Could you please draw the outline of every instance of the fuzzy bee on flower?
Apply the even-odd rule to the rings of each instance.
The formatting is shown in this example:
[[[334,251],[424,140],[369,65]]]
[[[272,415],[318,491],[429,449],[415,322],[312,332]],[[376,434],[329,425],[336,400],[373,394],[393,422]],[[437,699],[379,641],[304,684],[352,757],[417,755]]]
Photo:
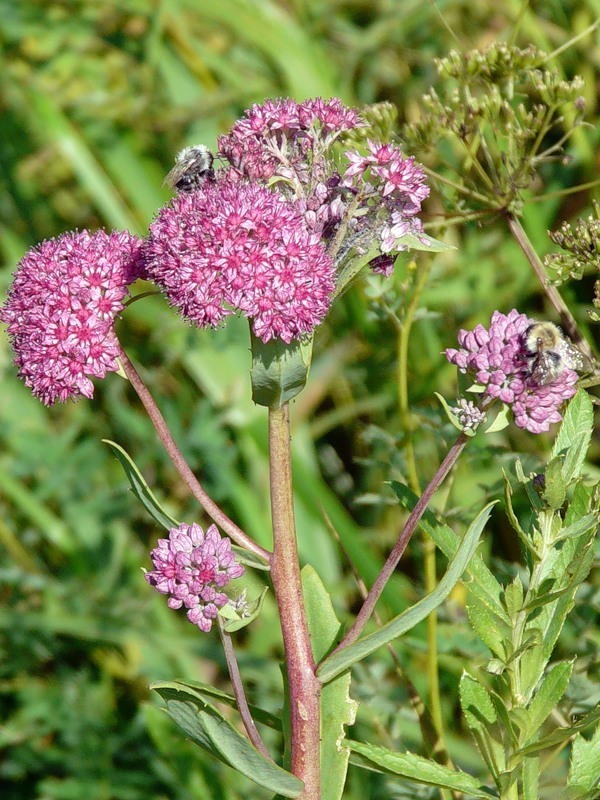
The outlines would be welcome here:
[[[213,182],[215,178],[214,167],[214,157],[211,151],[203,144],[184,148],[178,152],[175,158],[175,165],[164,178],[163,185],[167,185],[179,192],[188,193],[194,191],[207,182]]]
[[[522,342],[527,364],[528,375],[538,386],[545,386],[555,381],[568,369],[580,372],[592,372],[594,368],[594,362],[568,339],[557,325],[548,321],[535,321],[526,328],[522,335]]]

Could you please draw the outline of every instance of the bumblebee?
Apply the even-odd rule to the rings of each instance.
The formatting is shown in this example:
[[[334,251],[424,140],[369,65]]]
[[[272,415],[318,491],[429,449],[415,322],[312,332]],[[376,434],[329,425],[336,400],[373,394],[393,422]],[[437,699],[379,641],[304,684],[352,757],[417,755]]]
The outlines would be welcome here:
[[[205,183],[214,181],[214,157],[211,151],[204,145],[198,145],[187,147],[178,152],[175,159],[175,165],[165,177],[162,185],[167,185],[179,192],[189,193],[197,189]]]
[[[559,327],[549,321],[541,321],[530,324],[523,334],[522,340],[527,362],[529,377],[540,386],[548,385],[559,378],[567,368],[581,372],[591,372],[595,368],[592,360],[582,352],[564,335]]]

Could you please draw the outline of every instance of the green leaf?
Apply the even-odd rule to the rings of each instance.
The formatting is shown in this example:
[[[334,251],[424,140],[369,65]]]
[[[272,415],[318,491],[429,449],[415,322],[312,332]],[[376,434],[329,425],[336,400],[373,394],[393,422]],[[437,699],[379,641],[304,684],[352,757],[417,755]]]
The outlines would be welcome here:
[[[511,623],[502,603],[503,588],[485,563],[484,559],[476,552],[467,569],[469,594],[473,594],[484,604],[489,608],[491,612],[507,625]],[[431,538],[448,559],[453,558],[460,542],[460,536],[447,525],[440,522],[430,510],[426,510],[420,522],[421,527]],[[400,502],[411,511],[419,498],[405,485],[392,480],[390,483]]]
[[[456,249],[456,247],[438,240],[424,233],[419,233],[418,235],[412,234],[407,234],[396,239],[394,249],[399,251],[412,250],[418,250],[432,252],[432,253],[443,252]]]
[[[219,616],[225,620],[223,627],[228,634],[240,630],[248,625],[258,617],[261,611],[265,597],[268,591],[268,587],[264,587],[259,596],[254,600],[247,603],[244,616],[240,616],[232,604],[228,603],[219,610]]]
[[[587,514],[580,518],[575,522],[563,528],[553,541],[554,544],[564,539],[579,536],[589,531],[592,527],[596,527],[599,521],[597,512],[591,514]]]
[[[463,432],[467,435],[472,437],[476,435],[476,431],[469,429],[464,429],[460,422],[443,396],[437,392],[433,392],[439,401],[449,421],[459,432]]]
[[[512,527],[518,535],[520,540],[524,546],[530,553],[535,560],[539,560],[537,552],[530,538],[521,526],[513,508],[512,499],[513,490],[507,475],[503,472],[505,505],[508,518]]]
[[[467,724],[470,728],[475,729],[483,725],[489,726],[497,721],[497,715],[492,700],[486,688],[477,680],[467,673],[464,673],[460,682],[460,701],[462,710]]]
[[[321,786],[322,800],[339,800],[343,795],[346,778],[349,755],[349,748],[344,745],[345,727],[354,723],[358,705],[349,695],[351,678],[350,673],[346,672],[322,687],[321,702]],[[338,640],[341,625],[335,614],[330,598],[320,578],[312,566],[308,565],[302,569],[302,586],[313,653],[316,661],[321,660]]]
[[[380,647],[393,640],[412,628],[421,621],[443,602],[461,577],[476,549],[479,539],[495,502],[487,505],[470,525],[461,542],[451,563],[435,590],[375,632],[360,639],[324,661],[317,671],[318,678],[325,682],[336,676]]]
[[[537,736],[540,727],[557,705],[564,694],[570,679],[573,667],[573,662],[561,662],[554,665],[543,678],[527,709],[527,726],[523,731],[523,740],[527,743],[533,737]]]
[[[194,681],[175,680],[167,683],[169,687],[175,685],[184,689],[189,689],[198,694],[228,706],[233,709],[237,709],[237,702],[234,696],[226,693],[210,684]],[[282,730],[282,724],[281,717],[250,703],[249,706],[252,716],[255,721],[267,726],[280,733]]]
[[[278,408],[298,395],[306,384],[312,357],[312,339],[305,341],[293,340],[289,345],[277,338],[264,343],[251,332],[251,346],[252,358],[251,377],[253,401],[259,405],[271,408]]]
[[[480,783],[477,779],[465,772],[450,768],[412,753],[399,753],[380,746],[346,740],[346,744],[356,753],[379,767],[381,771],[415,782],[461,792],[476,798],[496,798],[497,794]]]
[[[579,720],[567,726],[556,729],[550,734],[537,742],[531,744],[516,751],[515,755],[530,755],[541,751],[550,747],[554,747],[572,738],[574,734],[589,727],[591,725],[597,723],[600,718],[600,704],[593,710]]]
[[[510,407],[504,403],[499,406],[496,406],[496,412],[490,423],[484,427],[484,433],[489,434],[501,431],[508,427],[511,421],[512,412]]]
[[[154,495],[134,462],[125,450],[119,444],[107,439],[102,440],[110,446],[123,468],[130,483],[133,492],[155,521],[167,530],[179,527],[179,522],[169,515],[162,507]]]
[[[504,661],[507,655],[505,642],[510,636],[510,629],[503,620],[491,611],[488,605],[480,600],[474,593],[470,593],[467,610],[472,627],[477,635],[487,646],[492,653]]]
[[[593,428],[593,406],[590,398],[585,390],[579,389],[577,393],[569,403],[553,447],[551,456],[554,458],[565,452],[565,459],[563,467],[563,481],[567,485],[580,476],[591,439]]]
[[[547,466],[544,474],[545,476],[543,497],[549,508],[556,510],[561,508],[565,502],[566,496],[567,484],[564,478],[563,471],[565,459],[563,455],[561,455],[551,459]]]
[[[232,543],[231,548],[236,557],[236,560],[240,563],[251,568],[266,571],[270,571],[270,565],[261,556]]]
[[[499,782],[501,774],[506,770],[504,751],[500,743],[493,738],[489,729],[497,721],[497,713],[493,701],[486,688],[478,681],[467,673],[463,673],[459,687],[459,697],[462,711],[467,724],[472,732],[478,747],[495,781]]]
[[[214,757],[233,768],[259,785],[284,797],[295,798],[303,791],[304,785],[302,781],[264,756],[251,745],[249,741],[236,730],[213,705],[204,700],[200,692],[175,682],[159,682],[151,684],[151,688],[159,693],[166,703],[168,713],[193,741]]]
[[[590,740],[586,740],[579,733],[572,742],[571,761],[568,782],[569,786],[575,786],[579,789],[588,792],[599,787],[600,779],[600,726],[598,726]]]

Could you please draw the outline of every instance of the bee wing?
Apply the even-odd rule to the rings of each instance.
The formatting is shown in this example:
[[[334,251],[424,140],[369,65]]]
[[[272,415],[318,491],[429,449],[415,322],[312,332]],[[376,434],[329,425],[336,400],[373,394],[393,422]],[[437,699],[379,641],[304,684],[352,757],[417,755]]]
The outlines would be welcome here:
[[[593,361],[570,341],[565,338],[562,347],[564,357],[568,367],[574,370],[582,372],[592,372],[594,369],[594,365]]]
[[[169,171],[163,180],[161,187],[166,185],[172,188],[174,188],[178,181],[180,180],[187,168],[186,165],[181,162],[177,162],[173,168]]]

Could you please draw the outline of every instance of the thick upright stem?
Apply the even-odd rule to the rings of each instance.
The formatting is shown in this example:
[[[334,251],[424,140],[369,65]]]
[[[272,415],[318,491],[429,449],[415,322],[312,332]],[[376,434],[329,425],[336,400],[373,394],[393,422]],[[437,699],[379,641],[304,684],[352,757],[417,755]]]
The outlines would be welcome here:
[[[280,408],[269,410],[269,433],[271,504],[274,542],[271,563],[271,575],[280,618],[284,645],[289,691],[291,747],[291,771],[306,784],[300,800],[320,800],[320,684],[315,675],[315,664],[311,648],[302,593],[294,518],[290,442],[289,408],[286,404]]]

